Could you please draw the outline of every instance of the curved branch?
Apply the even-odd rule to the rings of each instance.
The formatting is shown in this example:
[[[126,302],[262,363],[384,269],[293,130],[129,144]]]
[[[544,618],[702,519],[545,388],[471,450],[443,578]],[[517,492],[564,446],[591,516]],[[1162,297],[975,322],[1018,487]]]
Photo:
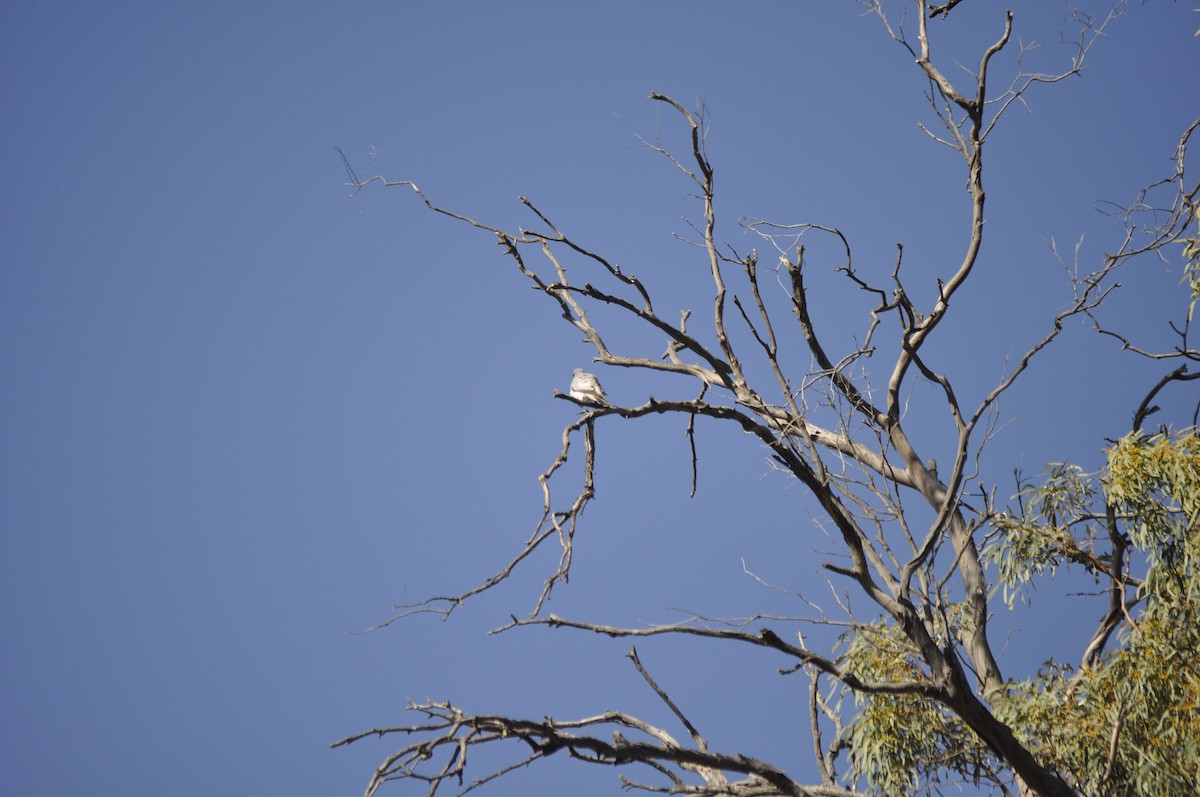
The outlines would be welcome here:
[[[734,629],[714,629],[685,624],[680,624],[634,629],[573,620],[553,615],[547,618],[514,619],[503,629],[535,625],[583,630],[615,638],[634,637],[650,637],[664,635],[682,635],[734,641],[774,650],[795,659],[799,664],[811,666],[835,678],[858,692],[883,694],[913,694],[936,699],[947,699],[940,687],[931,681],[865,681],[836,664],[833,660],[814,653],[803,647],[786,642],[770,629],[764,627],[756,633]]]
[[[427,716],[428,723],[374,729],[339,740],[332,747],[346,746],[371,736],[418,735],[424,738],[406,746],[387,758],[374,774],[365,796],[371,797],[387,782],[407,779],[428,783],[427,796],[433,797],[447,781],[460,785],[466,781],[466,772],[472,749],[485,744],[520,741],[532,751],[521,759],[483,777],[472,780],[459,794],[465,793],[501,775],[560,752],[582,762],[621,767],[641,764],[672,779],[671,793],[741,797],[849,797],[854,793],[834,786],[805,786],[791,779],[786,772],[766,762],[740,754],[725,754],[680,745],[670,734],[628,713],[612,711],[575,720],[529,720],[496,715],[469,714],[448,703],[409,704],[409,709]],[[702,785],[690,785],[674,770],[699,774],[706,782]],[[743,774],[746,778],[731,784],[723,773]],[[621,729],[638,734],[637,738],[627,739]],[[610,730],[608,739],[595,734],[597,730]]]

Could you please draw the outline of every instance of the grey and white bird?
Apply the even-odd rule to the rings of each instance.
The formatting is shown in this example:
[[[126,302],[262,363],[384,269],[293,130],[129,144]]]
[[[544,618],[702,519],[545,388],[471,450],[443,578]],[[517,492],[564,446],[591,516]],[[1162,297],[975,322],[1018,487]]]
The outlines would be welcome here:
[[[595,375],[585,372],[577,367],[574,371],[569,393],[571,397],[584,402],[603,405],[608,403],[604,392]]]

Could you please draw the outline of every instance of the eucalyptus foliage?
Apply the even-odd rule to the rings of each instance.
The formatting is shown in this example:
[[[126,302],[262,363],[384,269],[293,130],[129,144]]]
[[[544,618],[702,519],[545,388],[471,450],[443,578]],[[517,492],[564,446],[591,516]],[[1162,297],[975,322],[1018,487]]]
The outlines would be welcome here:
[[[992,707],[1032,751],[1083,794],[1152,796],[1200,794],[1200,499],[1200,438],[1194,428],[1177,432],[1131,433],[1108,448],[1105,469],[1093,475],[1068,462],[1049,465],[1043,483],[1024,486],[1017,498],[1019,512],[996,519],[998,532],[984,551],[1009,605],[1040,579],[1068,570],[1081,570],[1097,582],[1113,570],[1113,556],[1122,556],[1121,573],[1140,572],[1122,577],[1123,616],[1111,647],[1093,663],[1079,666],[1048,660],[1033,679],[1011,682]],[[1001,784],[1004,765],[946,709],[914,695],[857,695],[858,713],[846,732],[856,773],[881,794],[905,794],[932,787],[949,775]],[[919,680],[922,671],[918,657],[894,626],[879,624],[857,631],[845,647],[844,661],[859,677],[900,681]]]

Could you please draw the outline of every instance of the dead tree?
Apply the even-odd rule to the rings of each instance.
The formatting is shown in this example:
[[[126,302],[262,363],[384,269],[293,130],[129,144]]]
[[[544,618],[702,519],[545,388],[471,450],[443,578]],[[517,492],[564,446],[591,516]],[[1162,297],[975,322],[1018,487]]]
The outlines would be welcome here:
[[[648,686],[679,720],[683,739],[623,711],[563,721],[473,714],[447,702],[410,705],[424,719],[409,725],[373,729],[337,742],[344,745],[369,736],[403,736],[410,740],[379,767],[366,791],[368,797],[390,780],[420,781],[430,795],[448,788],[464,792],[556,753],[584,762],[622,767],[622,784],[654,792],[699,795],[829,797],[853,793],[843,779],[847,743],[833,693],[918,697],[967,727],[983,750],[974,778],[1015,785],[1025,794],[1072,795],[1073,788],[1035,756],[993,709],[1006,687],[989,629],[989,581],[978,542],[999,514],[977,462],[996,420],[998,401],[1072,317],[1093,316],[1115,285],[1113,275],[1127,260],[1181,236],[1197,191],[1184,183],[1181,148],[1177,175],[1162,184],[1177,195],[1169,219],[1146,238],[1132,223],[1125,244],[1090,273],[1074,276],[1074,297],[982,399],[968,405],[956,390],[954,374],[926,356],[927,347],[976,268],[985,242],[985,154],[990,133],[1031,88],[1074,76],[1109,21],[1082,19],[1067,68],[1053,75],[1018,71],[997,90],[989,73],[993,58],[1013,42],[1013,14],[1000,16],[994,41],[981,53],[969,82],[952,76],[936,62],[931,29],[962,0],[936,5],[914,0],[915,38],[876,1],[865,4],[914,60],[941,128],[925,132],[961,158],[970,213],[966,248],[933,284],[912,285],[905,277],[903,245],[887,268],[859,267],[847,236],[832,224],[743,221],[771,257],[765,265],[756,250],[738,252],[719,238],[714,169],[705,145],[705,116],[670,97],[651,94],[688,132],[691,147],[684,155],[647,141],[689,181],[703,211],[693,226],[713,296],[702,324],[690,310],[665,312],[653,302],[652,286],[564,231],[527,198],[532,226],[508,231],[441,207],[411,182],[352,176],[356,191],[374,183],[408,187],[432,210],[492,235],[504,256],[591,346],[599,365],[671,373],[691,381],[690,394],[598,407],[559,393],[585,411],[563,431],[561,451],[540,477],[544,500],[539,520],[525,544],[496,574],[469,590],[402,607],[393,620],[416,613],[450,614],[465,601],[502,582],[536,550],[559,545],[558,561],[527,617],[514,617],[506,628],[540,625],[631,638],[683,635],[765,648],[778,655],[782,672],[805,672],[811,680],[811,727],[820,782],[796,783],[782,768],[739,752],[716,752],[632,651],[629,656]],[[693,446],[697,416],[736,426],[766,448],[776,465],[801,483],[841,542],[841,557],[822,566],[872,603],[909,665],[904,676],[869,677],[837,653],[808,649],[803,636],[762,623],[723,627],[702,621],[634,629],[580,621],[545,613],[546,598],[570,575],[576,530],[594,493],[596,440],[608,426],[653,415],[681,417]],[[812,268],[834,268],[871,303],[856,345],[830,341],[814,322],[806,276]],[[947,451],[926,451],[909,435],[903,410],[908,390],[916,380],[935,385],[955,444]],[[635,352],[609,347],[607,331],[588,316],[602,305],[645,332],[646,347]],[[476,746],[508,740],[525,751],[500,770],[467,775]],[[552,488],[562,466],[583,445],[583,481],[565,503]],[[843,255],[836,264],[807,262],[806,243],[820,235],[834,242]],[[803,373],[789,373],[780,356],[788,346],[800,347],[813,366]],[[880,626],[847,616],[841,620],[852,634],[871,635]],[[914,498],[928,507],[921,514],[910,510]],[[749,363],[769,381],[751,380]],[[1102,647],[1110,626],[1096,633]]]

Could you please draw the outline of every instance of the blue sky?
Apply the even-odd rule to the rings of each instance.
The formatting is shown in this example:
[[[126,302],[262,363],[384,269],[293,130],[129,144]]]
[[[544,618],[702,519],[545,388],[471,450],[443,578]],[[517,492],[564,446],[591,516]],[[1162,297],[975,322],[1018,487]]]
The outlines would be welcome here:
[[[0,13],[0,127],[5,233],[0,238],[0,633],[0,764],[9,794],[358,794],[389,742],[328,751],[329,742],[360,729],[401,722],[406,698],[451,698],[470,709],[563,717],[625,706],[666,722],[624,657],[628,643],[530,629],[490,638],[483,632],[530,608],[550,560],[533,561],[509,584],[443,623],[421,617],[367,636],[348,633],[387,618],[392,604],[462,589],[496,570],[533,528],[542,502],[535,478],[551,460],[574,407],[551,398],[592,355],[543,298],[533,295],[489,238],[426,212],[406,189],[372,190],[349,200],[335,144],[365,173],[414,180],[436,201],[499,226],[527,223],[516,196],[528,196],[562,226],[682,303],[706,301],[694,250],[678,242],[689,186],[633,134],[680,143],[678,124],[645,98],[651,89],[708,106],[724,239],[749,249],[739,215],[844,228],[863,268],[890,270],[896,241],[905,242],[914,281],[941,273],[963,247],[964,181],[954,156],[922,135],[924,85],[907,55],[852,3],[55,3],[8,3]],[[1137,2],[1096,47],[1084,76],[1040,91],[996,133],[988,162],[990,248],[936,350],[970,394],[988,389],[1068,299],[1066,282],[1044,243],[1083,240],[1084,266],[1114,245],[1120,231],[1095,203],[1129,200],[1143,183],[1166,174],[1177,137],[1196,113],[1200,55],[1190,3]],[[801,489],[769,471],[762,451],[724,429],[701,430],[700,495],[691,501],[682,424],[663,419],[601,428],[599,499],[589,510],[572,581],[550,608],[596,621],[664,622],[685,609],[730,616],[790,606],[741,574],[741,562],[773,583],[820,592],[821,537]],[[1074,326],[1002,407],[1007,426],[987,463],[1001,482],[1015,466],[1072,458],[1094,468],[1104,437],[1117,437],[1161,369],[1117,356],[1113,343]],[[686,642],[642,646],[643,660],[716,742],[806,773],[802,683],[773,676],[780,662],[758,651],[703,651]],[[1150,346],[1169,345],[1163,314],[1182,307],[1178,263],[1131,268],[1107,316]],[[1065,3],[1028,2],[1015,4],[1017,36],[1040,41],[1032,67],[1061,68]],[[1076,650],[1061,624],[1079,624],[1079,612],[1023,626],[1004,662],[1014,678],[1028,672],[1046,644]],[[580,773],[557,764],[491,790],[524,795],[534,783],[571,782],[574,794],[613,793],[612,771]],[[951,18],[969,53],[1000,31],[995,4],[967,2]],[[817,318],[844,341],[861,329],[831,272],[812,280],[828,297]],[[633,372],[600,372],[611,398],[631,404],[672,389]]]

